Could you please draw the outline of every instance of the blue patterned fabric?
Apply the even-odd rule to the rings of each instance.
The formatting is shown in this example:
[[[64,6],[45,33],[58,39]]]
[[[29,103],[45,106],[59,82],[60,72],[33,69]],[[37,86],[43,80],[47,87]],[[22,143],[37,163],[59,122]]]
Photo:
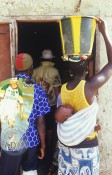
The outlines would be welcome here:
[[[98,147],[86,148],[79,148],[81,149],[67,147],[59,143],[59,148],[58,165],[59,169],[58,170],[58,175],[99,175],[99,152]]]
[[[38,145],[40,142],[39,135],[37,129],[36,123],[35,122],[38,117],[43,116],[50,111],[50,108],[47,97],[46,96],[45,92],[42,87],[34,83],[34,99],[32,111],[28,119],[29,126],[26,132],[22,138],[21,137],[21,141],[26,141],[26,144],[27,148],[31,148]],[[28,75],[23,74],[19,74],[17,75],[16,76],[16,77],[21,78],[32,80]]]

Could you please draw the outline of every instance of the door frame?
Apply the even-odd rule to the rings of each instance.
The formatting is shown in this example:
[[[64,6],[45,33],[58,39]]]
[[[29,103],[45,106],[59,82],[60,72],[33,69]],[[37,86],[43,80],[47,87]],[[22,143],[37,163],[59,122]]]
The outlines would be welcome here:
[[[13,16],[10,18],[3,18],[5,19],[0,18],[0,24],[6,23],[9,24],[10,30],[10,50],[11,66],[11,74],[13,78],[15,75],[15,68],[14,64],[15,60],[15,57],[18,53],[18,30],[17,23],[20,22],[56,22],[61,19],[65,17],[66,17],[68,16],[60,15],[40,15],[36,16]],[[100,35],[97,28],[96,29],[96,58],[98,59],[95,59],[95,72],[98,72],[100,68],[100,51],[99,53],[100,49]]]
[[[46,22],[56,22],[65,16],[61,16],[53,15],[55,16],[49,15],[38,16],[40,15],[36,16],[22,16],[16,17],[15,24],[15,35],[16,35],[15,39],[16,45],[16,49],[15,47],[16,51],[15,51],[17,55],[18,53],[18,30],[17,23],[20,22],[26,22],[24,23],[29,22],[27,23],[32,22],[30,23],[43,22],[41,23]]]
[[[15,58],[18,53],[18,30],[17,23],[20,22],[56,22],[60,19],[64,17],[65,16],[60,16],[56,15],[52,16],[53,15],[45,15],[41,16],[39,15],[37,16],[12,16],[11,18],[9,17],[4,17],[2,18],[1,16],[0,20],[0,24],[9,24],[10,36],[10,51],[11,67],[11,76],[14,77],[15,75]]]
[[[9,25],[10,37],[10,53],[11,67],[11,77],[14,77],[15,73],[14,58],[15,60],[15,27],[14,29],[15,24],[14,26],[15,21],[11,19],[7,18],[9,19],[0,19],[0,24],[8,24]]]

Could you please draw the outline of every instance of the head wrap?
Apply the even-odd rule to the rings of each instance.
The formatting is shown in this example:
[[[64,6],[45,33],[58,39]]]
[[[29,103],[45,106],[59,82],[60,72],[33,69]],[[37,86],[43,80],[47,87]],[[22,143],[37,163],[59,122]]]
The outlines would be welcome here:
[[[46,60],[53,59],[55,57],[52,52],[53,51],[49,50],[45,49],[47,50],[43,50],[41,58],[44,59],[48,59]]]
[[[16,69],[20,71],[26,70],[30,68],[33,64],[33,60],[31,56],[29,54],[25,53],[20,53],[22,54],[18,54],[16,57],[15,64]]]

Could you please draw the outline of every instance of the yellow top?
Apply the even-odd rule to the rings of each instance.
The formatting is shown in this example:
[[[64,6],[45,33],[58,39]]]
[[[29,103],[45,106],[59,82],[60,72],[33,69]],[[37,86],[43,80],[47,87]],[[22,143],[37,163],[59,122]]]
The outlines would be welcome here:
[[[62,104],[65,105],[69,105],[73,107],[74,108],[74,112],[77,112],[89,106],[89,105],[86,99],[84,91],[86,81],[85,80],[81,80],[79,84],[77,85],[75,89],[71,90],[67,90],[66,85],[68,84],[64,84],[61,89],[61,96]],[[87,138],[88,140],[92,140],[97,136],[97,132],[94,132],[94,133],[88,136]]]
[[[85,95],[84,90],[86,81],[85,80],[81,80],[79,84],[77,85],[75,89],[71,90],[67,90],[66,85],[68,84],[64,84],[61,89],[61,94],[62,104],[65,105],[69,105],[73,107],[74,108],[74,112],[77,112],[89,106],[89,105],[85,97]]]

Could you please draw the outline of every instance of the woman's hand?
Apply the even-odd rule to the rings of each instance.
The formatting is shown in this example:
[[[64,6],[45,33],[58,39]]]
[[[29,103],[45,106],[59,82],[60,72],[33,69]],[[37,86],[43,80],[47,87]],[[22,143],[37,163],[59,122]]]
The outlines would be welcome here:
[[[97,21],[99,30],[103,35],[107,30],[107,26],[105,21],[100,18],[97,19]]]

